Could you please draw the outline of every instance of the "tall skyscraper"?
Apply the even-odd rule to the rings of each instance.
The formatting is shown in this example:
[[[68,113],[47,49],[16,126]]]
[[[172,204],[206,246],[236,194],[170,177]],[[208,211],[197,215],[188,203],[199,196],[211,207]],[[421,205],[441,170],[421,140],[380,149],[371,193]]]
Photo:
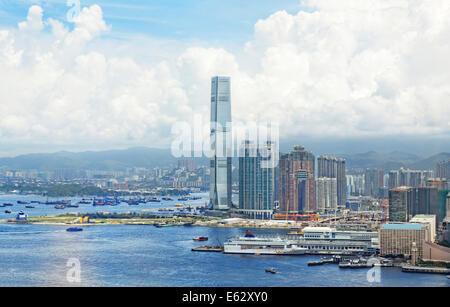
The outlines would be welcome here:
[[[211,170],[210,179],[210,202],[215,210],[226,210],[231,208],[231,198],[232,194],[231,189],[232,181],[231,183],[232,162],[231,143],[232,139],[231,134],[231,113],[230,90],[230,77],[212,77],[211,86],[211,130],[210,134],[211,148],[211,155],[210,166]]]
[[[265,167],[262,162],[267,160],[268,155],[272,155],[272,150],[277,150],[272,142],[268,142],[262,145],[257,145],[249,141],[245,141],[241,150],[239,158],[239,211],[247,215],[252,218],[271,218],[273,211],[273,206],[275,194],[275,180],[276,168],[272,167]]]
[[[289,213],[295,214],[300,213],[311,213],[316,211],[315,192],[315,157],[310,151],[306,151],[303,146],[297,145],[291,153],[282,155],[281,154],[279,166],[279,194],[280,212]]]

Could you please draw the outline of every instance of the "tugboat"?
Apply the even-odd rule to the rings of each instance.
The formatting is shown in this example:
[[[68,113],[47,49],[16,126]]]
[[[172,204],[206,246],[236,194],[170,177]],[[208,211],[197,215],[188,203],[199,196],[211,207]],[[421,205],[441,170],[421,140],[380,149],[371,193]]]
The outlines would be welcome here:
[[[83,231],[83,229],[78,227],[73,227],[66,229],[66,231],[71,232],[76,232]]]
[[[273,268],[269,269],[264,270],[266,271],[266,273],[276,274],[277,273],[275,269]]]
[[[192,240],[197,241],[208,241],[208,237],[200,236],[198,237],[196,237]]]

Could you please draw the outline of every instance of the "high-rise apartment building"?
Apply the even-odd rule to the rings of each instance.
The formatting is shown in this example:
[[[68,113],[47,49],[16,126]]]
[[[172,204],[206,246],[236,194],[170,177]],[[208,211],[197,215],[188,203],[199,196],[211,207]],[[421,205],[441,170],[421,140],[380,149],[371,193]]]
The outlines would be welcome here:
[[[436,177],[441,178],[446,178],[449,182],[450,180],[450,158],[449,160],[443,161],[438,162],[436,166]]]
[[[315,158],[313,154],[302,146],[298,144],[291,153],[281,155],[279,165],[279,195],[280,211],[287,213],[291,213],[295,214],[300,213],[310,213],[315,212],[316,208],[315,193]]]
[[[337,204],[339,208],[344,208],[346,201],[346,179],[345,164],[345,160],[340,158],[336,159],[335,157],[322,155],[317,159],[318,170],[317,175],[318,178],[336,178],[337,186]]]
[[[193,171],[195,168],[194,159],[192,158],[186,158],[184,159],[179,159],[178,162],[178,167],[179,169],[183,168],[188,171]]]
[[[317,211],[322,212],[328,212],[336,210],[338,207],[337,183],[337,178],[327,178],[323,177],[321,178],[316,178],[315,182],[316,182],[315,186],[316,192],[316,207]]]
[[[379,197],[380,193],[380,188],[384,187],[383,186],[383,170],[381,169],[367,169],[364,174],[364,183],[365,181],[364,190],[364,194],[368,196]]]
[[[211,83],[211,130],[210,134],[211,150],[210,169],[211,167],[210,180],[210,199],[213,209],[220,210],[225,210],[231,208],[232,163],[231,142],[232,141],[231,132],[231,112],[230,89],[230,77],[213,77]]]

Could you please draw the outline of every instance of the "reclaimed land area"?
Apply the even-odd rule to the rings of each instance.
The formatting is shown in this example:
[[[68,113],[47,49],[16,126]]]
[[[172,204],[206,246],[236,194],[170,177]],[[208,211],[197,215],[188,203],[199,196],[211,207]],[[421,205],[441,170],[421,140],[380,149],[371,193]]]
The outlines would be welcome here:
[[[29,217],[26,221],[18,221],[14,219],[6,219],[0,220],[0,223],[16,223],[25,224],[48,225],[59,225],[63,226],[70,225],[82,226],[93,225],[161,225],[180,226],[193,225],[198,222],[202,223],[213,219],[215,218],[199,217],[182,217],[160,218],[156,218],[151,215],[136,213],[125,213],[115,214],[105,213],[83,214],[65,214],[54,216]]]
[[[155,216],[155,214],[149,213],[114,213],[99,212],[93,213],[64,214],[53,216],[30,217],[25,221],[18,221],[15,219],[0,219],[0,223],[34,224],[39,225],[58,225],[63,226],[72,225],[77,226],[100,225],[152,225],[175,226],[195,226],[218,227],[245,228],[297,229],[301,228],[301,223],[297,223],[292,221],[266,221],[246,219],[225,219],[217,217],[194,216],[192,217],[177,217],[179,216],[167,217]]]

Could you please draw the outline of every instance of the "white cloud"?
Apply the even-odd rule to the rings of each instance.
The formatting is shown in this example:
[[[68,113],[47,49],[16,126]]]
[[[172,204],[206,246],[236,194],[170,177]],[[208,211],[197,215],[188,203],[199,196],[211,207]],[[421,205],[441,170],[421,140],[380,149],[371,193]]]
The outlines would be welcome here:
[[[42,21],[43,11],[41,7],[36,5],[32,5],[29,9],[27,17],[27,20],[18,24],[19,29],[25,31],[39,31],[43,29],[43,23]]]
[[[103,32],[107,31],[111,28],[107,25],[103,19],[103,15],[102,10],[98,5],[93,5],[90,7],[84,7],[81,11],[78,17],[74,19],[75,25],[75,29],[66,37],[65,42],[68,45],[79,44],[83,42],[91,40]]]
[[[90,144],[101,146],[134,145],[169,146],[171,125],[178,120],[190,120],[194,114],[202,114],[206,120],[209,115],[210,76],[229,75],[232,79],[232,109],[234,121],[269,120],[280,123],[281,135],[287,137],[303,134],[320,137],[345,137],[398,134],[411,135],[448,135],[450,131],[448,116],[450,112],[450,21],[450,2],[446,0],[350,0],[344,1],[310,0],[311,13],[302,11],[295,15],[280,11],[256,23],[254,39],[245,45],[245,56],[234,54],[221,48],[207,48],[193,45],[170,54],[163,54],[156,43],[144,48],[139,41],[115,42],[113,50],[102,48],[113,44],[100,39],[112,27],[104,22],[101,8],[96,5],[83,9],[71,32],[60,20],[48,19],[46,23],[52,33],[30,34],[30,30],[42,30],[42,9],[36,6],[31,7],[26,21],[19,24],[19,32],[0,30],[0,97],[7,97],[0,105],[0,134],[3,140],[19,143]],[[26,39],[33,34],[34,45],[15,43]],[[243,61],[251,61],[254,65],[243,65]],[[148,52],[150,61],[141,56]]]

